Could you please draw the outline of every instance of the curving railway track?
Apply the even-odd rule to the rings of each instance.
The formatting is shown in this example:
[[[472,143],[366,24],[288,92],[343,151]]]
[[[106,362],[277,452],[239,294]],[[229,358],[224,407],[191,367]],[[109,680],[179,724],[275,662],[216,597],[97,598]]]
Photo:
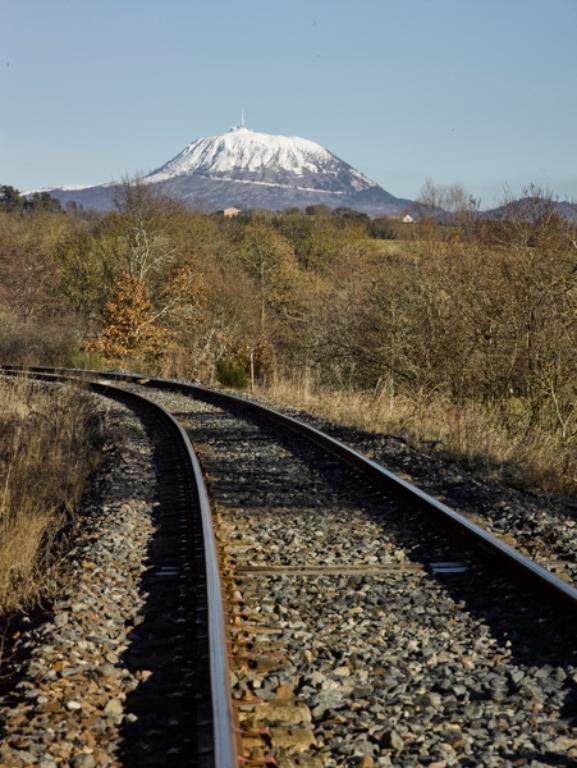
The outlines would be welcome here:
[[[182,689],[174,669],[158,669],[158,677],[173,681],[166,721],[177,724],[169,732],[192,764],[223,766],[276,764],[291,766],[429,766],[577,765],[575,615],[577,590],[442,503],[330,437],[274,410],[196,385],[110,373],[32,369],[31,375],[89,377],[93,388],[129,402],[163,435],[168,493],[180,509],[165,534],[163,575],[181,586],[173,611],[185,629],[161,627],[176,651],[169,658],[177,666],[187,652],[200,661]],[[162,749],[162,732],[150,746],[151,755]],[[209,487],[206,492],[192,444],[197,452]],[[198,610],[192,623],[187,618],[188,607]],[[220,603],[222,577],[226,605]],[[190,764],[179,757],[169,764]],[[171,560],[176,549],[183,560]],[[196,509],[194,523],[186,515]]]
[[[157,532],[150,556],[150,568],[143,581],[143,589],[147,595],[146,618],[138,628],[131,649],[133,662],[144,661],[152,676],[134,698],[134,709],[138,714],[137,724],[126,728],[123,764],[134,766],[184,765],[221,768],[236,764],[239,751],[237,729],[230,695],[225,610],[210,506],[201,468],[188,436],[178,422],[166,409],[142,395],[107,383],[93,381],[87,384],[91,391],[127,406],[135,412],[155,438],[159,457],[159,514],[156,521]],[[37,379],[71,381],[69,376],[37,371],[32,375]]]

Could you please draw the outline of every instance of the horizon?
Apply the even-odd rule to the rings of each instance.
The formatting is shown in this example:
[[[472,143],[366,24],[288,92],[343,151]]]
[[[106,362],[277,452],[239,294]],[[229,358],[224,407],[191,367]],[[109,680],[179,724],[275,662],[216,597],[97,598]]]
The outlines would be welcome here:
[[[533,183],[563,200],[577,200],[577,165],[573,130],[577,117],[577,100],[574,94],[577,57],[572,35],[577,23],[577,4],[567,0],[498,3],[490,0],[481,7],[465,7],[456,0],[414,0],[399,7],[366,0],[352,8],[336,10],[327,0],[297,1],[289,9],[272,8],[261,0],[239,6],[230,0],[223,0],[218,8],[193,8],[177,0],[161,10],[154,1],[128,2],[119,8],[110,0],[105,0],[96,8],[78,7],[64,0],[47,5],[35,0],[6,6],[0,38],[0,97],[10,118],[0,127],[1,182],[25,191],[70,186],[92,186],[153,171],[196,139],[223,133],[244,111],[252,130],[275,135],[298,136],[317,142],[396,196],[414,200],[428,177],[440,187],[459,182],[488,210]],[[287,39],[277,38],[281,27]]]
[[[142,173],[111,180],[102,184],[82,184],[62,185],[58,187],[40,187],[28,190],[18,190],[22,195],[26,196],[38,193],[60,190],[67,191],[89,189],[94,186],[121,185],[127,182],[135,182],[145,179],[185,152],[190,146],[199,141],[212,138],[217,138],[233,131],[243,131],[268,136],[310,141],[305,137],[296,135],[286,136],[279,134],[272,134],[252,128],[246,125],[244,108],[241,112],[241,120],[237,125],[233,125],[221,133],[194,139],[182,148],[180,152],[168,159],[166,163]],[[524,199],[532,199],[541,193],[546,197],[550,197],[553,201],[561,203],[568,203],[577,205],[576,201],[563,199],[557,196],[549,189],[528,185],[516,195],[509,190],[504,190],[502,199],[495,205],[490,207],[478,206],[480,214]],[[411,202],[418,202],[417,196]],[[438,189],[442,189],[444,185],[438,185]],[[330,148],[322,147],[330,152]],[[343,161],[346,158],[338,158]]]

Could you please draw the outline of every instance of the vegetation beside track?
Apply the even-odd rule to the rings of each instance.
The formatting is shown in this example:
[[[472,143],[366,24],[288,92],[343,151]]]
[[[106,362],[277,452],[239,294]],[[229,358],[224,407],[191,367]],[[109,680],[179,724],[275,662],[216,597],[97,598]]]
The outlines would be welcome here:
[[[421,397],[402,393],[391,399],[381,390],[365,392],[351,387],[330,388],[314,382],[309,375],[296,378],[283,378],[267,387],[257,387],[253,393],[260,399],[273,405],[295,407],[334,424],[375,433],[382,433],[401,436],[415,449],[439,454],[452,461],[462,463],[494,482],[570,496],[576,495],[577,456],[573,442],[564,442],[555,432],[537,429],[527,436],[522,430],[508,429],[495,410],[474,402],[466,402],[459,406],[446,397]]]
[[[99,431],[91,412],[88,397],[77,388],[40,386],[22,379],[0,379],[0,615],[29,608],[46,592],[47,574],[66,547],[69,537],[73,534],[78,502],[99,456]]]
[[[558,216],[550,200],[536,193],[520,210],[510,208],[508,222],[478,219],[462,194],[450,220],[440,222],[430,217],[410,224],[315,206],[305,212],[248,211],[233,219],[187,211],[177,203],[152,197],[147,189],[133,183],[113,213],[14,209],[0,213],[0,317],[0,353],[5,361],[120,367],[231,386],[263,388],[284,402],[318,408],[326,417],[389,431],[402,431],[416,443],[433,443],[470,461],[482,461],[502,475],[565,494],[575,494],[577,485],[577,230]]]

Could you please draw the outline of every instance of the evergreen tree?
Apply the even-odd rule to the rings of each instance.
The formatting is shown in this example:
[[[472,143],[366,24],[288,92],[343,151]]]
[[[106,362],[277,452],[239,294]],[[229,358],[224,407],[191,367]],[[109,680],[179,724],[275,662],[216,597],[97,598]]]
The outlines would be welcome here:
[[[63,211],[59,200],[53,197],[47,192],[43,192],[41,193],[34,193],[30,199],[24,201],[24,209],[32,212],[39,211],[43,211],[57,213]]]
[[[22,210],[24,201],[17,189],[9,185],[0,185],[0,210],[10,213]]]

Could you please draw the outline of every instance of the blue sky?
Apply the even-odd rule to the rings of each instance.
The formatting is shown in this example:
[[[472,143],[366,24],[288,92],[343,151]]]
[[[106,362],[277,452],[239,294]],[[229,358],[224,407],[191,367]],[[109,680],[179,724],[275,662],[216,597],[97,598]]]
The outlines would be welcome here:
[[[488,207],[500,201],[506,184],[514,194],[531,181],[546,187],[562,198],[577,199],[577,0],[275,0],[0,0],[0,181],[25,189],[71,183],[98,183],[159,167],[195,138],[220,133],[239,121],[240,108],[245,107],[248,127],[266,132],[299,135],[319,142],[397,195],[415,198],[427,176],[440,184],[460,182]]]

